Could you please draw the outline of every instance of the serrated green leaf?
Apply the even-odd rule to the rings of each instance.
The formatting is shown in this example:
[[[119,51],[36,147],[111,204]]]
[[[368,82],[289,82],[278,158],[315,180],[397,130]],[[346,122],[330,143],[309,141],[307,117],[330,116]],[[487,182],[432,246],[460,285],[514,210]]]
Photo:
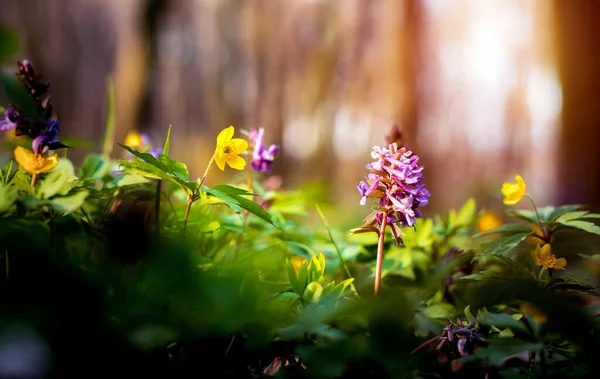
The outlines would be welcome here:
[[[565,226],[576,229],[583,230],[587,232],[595,234],[600,235],[600,226],[598,226],[591,222],[583,221],[579,220],[563,221],[559,219],[558,222],[559,223]]]
[[[507,253],[517,246],[532,233],[516,233],[518,234],[513,234],[496,238],[484,246],[483,250],[481,254],[484,255],[502,255]]]

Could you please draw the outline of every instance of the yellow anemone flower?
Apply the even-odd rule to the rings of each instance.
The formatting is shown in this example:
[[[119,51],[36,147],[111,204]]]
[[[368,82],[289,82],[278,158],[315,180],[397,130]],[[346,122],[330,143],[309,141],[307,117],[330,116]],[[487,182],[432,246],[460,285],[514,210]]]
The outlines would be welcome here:
[[[248,143],[246,140],[238,138],[232,138],[234,134],[234,127],[230,126],[220,132],[217,138],[217,146],[215,152],[215,161],[220,170],[224,170],[226,162],[231,168],[238,170],[243,170],[246,164],[246,161],[238,155],[244,152],[248,147]]]
[[[566,258],[558,258],[552,253],[550,244],[546,244],[540,248],[540,245],[537,246],[533,257],[536,264],[545,268],[546,269],[559,269],[564,270],[567,263]]]
[[[40,154],[34,154],[32,151],[20,146],[15,148],[14,153],[15,159],[20,166],[26,171],[32,174],[38,174],[49,171],[53,169],[57,166],[58,162],[58,155],[56,154],[48,157],[44,157]]]
[[[502,220],[500,216],[497,212],[484,210],[479,217],[477,221],[477,232],[487,232],[491,230],[499,228],[502,224]]]
[[[135,149],[141,146],[142,144],[142,139],[140,133],[136,131],[131,131],[129,132],[128,132],[125,138],[124,145],[128,146]]]
[[[523,302],[520,306],[521,313],[526,314],[532,317],[535,321],[537,323],[541,325],[546,323],[548,318],[546,314],[537,306],[529,302]]]
[[[525,196],[526,192],[526,183],[520,175],[515,176],[516,183],[511,183],[507,182],[503,183],[501,192],[504,196],[503,204],[510,205],[515,205]]]

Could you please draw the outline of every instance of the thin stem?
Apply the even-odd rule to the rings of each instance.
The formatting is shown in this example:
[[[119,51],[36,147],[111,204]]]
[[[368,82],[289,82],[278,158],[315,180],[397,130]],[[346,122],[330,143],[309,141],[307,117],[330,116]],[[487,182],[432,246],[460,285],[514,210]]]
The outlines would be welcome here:
[[[188,196],[187,204],[185,213],[184,217],[183,234],[185,235],[186,233],[187,225],[191,207],[194,201],[193,194],[192,196]]]
[[[245,233],[241,232],[243,233],[240,233],[236,241],[236,247],[234,251],[233,260],[237,259]],[[248,170],[247,180],[248,192],[252,192],[252,170]],[[245,230],[247,226],[249,219],[249,213],[246,209],[243,212],[243,230]]]
[[[162,180],[158,179],[160,180],[157,180],[156,188],[155,203],[155,227],[157,236],[161,235],[160,234],[160,216],[161,194],[161,190]]]
[[[214,162],[215,156],[215,154],[213,154],[207,166],[202,178],[197,187],[197,189],[200,189],[201,191],[201,186],[202,186],[206,179],[213,162]]]
[[[32,176],[30,186],[31,188],[35,188],[34,187],[37,181],[37,174],[32,174]]]
[[[543,265],[538,276],[538,281],[541,281],[543,277],[543,274],[545,270],[545,266],[544,268]]]
[[[545,240],[548,236],[545,228],[542,222],[536,206],[533,199],[532,198],[529,194],[524,195],[531,201],[533,208],[537,218],[540,229],[542,232],[542,233]]]
[[[381,223],[378,243],[377,256],[376,268],[374,290],[374,295],[379,295],[381,280],[383,259],[385,236],[385,232],[387,225],[387,218],[388,214],[386,211],[383,215],[382,223]]]

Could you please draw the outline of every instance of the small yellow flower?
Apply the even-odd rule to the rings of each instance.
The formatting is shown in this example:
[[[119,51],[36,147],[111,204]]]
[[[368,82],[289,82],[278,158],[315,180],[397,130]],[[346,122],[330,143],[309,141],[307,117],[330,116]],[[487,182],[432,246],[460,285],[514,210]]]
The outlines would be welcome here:
[[[215,161],[220,170],[225,170],[225,162],[232,168],[238,170],[243,170],[247,162],[243,158],[238,156],[240,154],[244,152],[248,147],[248,143],[246,140],[238,138],[232,138],[234,134],[234,127],[230,126],[219,133],[217,140],[217,145],[215,153]]]
[[[56,154],[48,157],[44,157],[40,154],[34,154],[32,151],[20,146],[14,149],[14,153],[15,159],[22,168],[26,171],[32,174],[38,174],[49,171],[53,169],[57,166],[58,162],[58,155]]]
[[[546,269],[559,269],[563,270],[567,264],[566,258],[557,258],[552,253],[550,244],[546,244],[540,248],[540,245],[537,246],[534,255],[534,260],[537,265],[542,266]]]
[[[132,131],[128,132],[125,138],[124,145],[135,149],[139,148],[142,144],[142,139],[140,133],[136,131]]]
[[[477,232],[487,232],[491,230],[499,228],[502,224],[502,220],[500,216],[497,212],[484,210],[479,217],[477,221]]]
[[[525,195],[526,191],[526,183],[520,175],[515,176],[516,183],[511,183],[505,182],[502,186],[502,193],[504,196],[503,204],[510,205],[514,205],[518,203]]]
[[[535,322],[541,325],[547,322],[547,315],[537,306],[531,303],[527,302],[523,302],[520,307],[521,313],[531,316]]]

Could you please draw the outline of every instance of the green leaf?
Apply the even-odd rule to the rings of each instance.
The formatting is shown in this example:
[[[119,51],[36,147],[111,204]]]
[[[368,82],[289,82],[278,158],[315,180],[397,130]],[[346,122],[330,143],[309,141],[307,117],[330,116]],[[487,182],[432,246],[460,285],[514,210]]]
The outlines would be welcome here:
[[[299,295],[295,292],[283,292],[279,294],[277,294],[277,295],[274,299],[288,306],[292,306],[302,297]]]
[[[550,206],[549,207],[539,208],[538,210],[543,221],[553,221],[557,219],[561,216],[579,209],[583,206],[580,205],[565,205],[554,208]]]
[[[336,285],[332,287],[332,288],[329,294],[335,298],[336,299],[342,298],[343,297],[351,293],[351,286],[354,281],[354,278],[351,278],[344,280]],[[334,282],[330,283],[331,284]]]
[[[167,156],[169,155],[170,145],[170,141],[172,125],[169,125],[169,126],[163,149],[163,153],[166,157]]]
[[[454,220],[454,227],[463,226],[468,226],[473,223],[476,210],[476,203],[473,198],[469,198],[458,212]]]
[[[462,358],[459,360],[463,362],[474,361],[480,359],[485,359],[487,364],[496,366],[501,364],[503,360],[509,356],[526,351],[540,351],[543,347],[543,343],[538,343],[528,342],[515,338],[498,338],[492,339],[488,339],[489,345],[487,348],[477,350],[474,354]]]
[[[434,319],[446,319],[454,315],[454,310],[452,306],[448,304],[434,304],[424,309],[423,312],[427,317]]]
[[[120,187],[129,185],[142,184],[147,183],[150,181],[142,176],[133,174],[123,174],[118,177],[111,182],[110,185],[112,187]]]
[[[600,235],[600,226],[598,226],[591,222],[576,220],[567,221],[563,221],[559,219],[558,222],[559,223],[570,228],[572,228],[587,231],[587,232],[595,234]]]
[[[82,206],[89,194],[89,191],[85,190],[83,191],[79,191],[69,196],[60,197],[56,197],[51,200],[50,203],[56,210],[61,212],[67,214],[71,213],[77,210]]]
[[[491,234],[503,234],[505,235],[523,233],[533,233],[532,228],[526,225],[520,224],[510,223],[512,224],[505,224],[495,229],[488,231],[475,234],[473,237],[474,238]]]
[[[467,305],[464,309],[464,313],[466,317],[469,322],[475,322],[476,320],[476,319],[471,312],[470,307],[470,305]]]
[[[525,221],[535,224],[539,223],[538,222],[537,217],[534,211],[528,210],[507,210],[506,213],[507,215],[518,218]]]
[[[600,254],[595,254],[591,256],[589,255],[582,254],[578,254],[578,256],[579,256],[586,259],[598,264],[600,264]]]
[[[18,52],[19,48],[19,37],[16,31],[10,30],[3,26],[0,26],[0,63],[5,62],[13,57]]]
[[[188,195],[192,195],[196,188],[196,182],[190,182],[181,178],[181,175],[172,174],[166,171],[164,164],[157,160],[149,154],[136,152],[141,155],[147,155],[155,162],[152,164],[142,160],[129,161],[123,160],[119,161],[120,165],[124,167],[124,172],[140,176],[151,179],[163,179],[174,183],[180,186]]]
[[[240,208],[242,208],[264,220],[270,224],[275,226],[270,215],[260,206],[254,202],[239,195],[240,191],[245,195],[252,195],[246,191],[230,186],[220,185],[211,188],[206,191],[206,193],[210,194],[224,201],[226,205],[237,213],[240,213]],[[223,189],[228,192],[222,192]]]
[[[460,277],[459,280],[470,280],[477,281],[496,277],[498,273],[497,271],[493,270],[485,270],[472,274]]]
[[[313,281],[308,284],[303,294],[302,298],[306,301],[312,303],[317,303],[320,299],[323,293],[323,286],[318,282]]]
[[[18,194],[17,188],[12,185],[8,185],[6,184],[0,183],[0,214],[1,214],[11,209],[17,198]]]
[[[39,192],[42,196],[43,199],[49,199],[63,191],[65,185],[69,179],[69,175],[67,171],[59,169],[55,169],[48,174],[42,182],[39,187]],[[67,191],[71,188],[68,188],[67,190]],[[61,193],[64,195],[65,193]]]
[[[492,325],[498,328],[509,328],[514,331],[516,330],[525,333],[530,334],[525,324],[517,320],[510,315],[505,313],[498,313],[480,312],[478,315],[478,321],[483,324],[488,325]]]
[[[311,259],[309,271],[309,281],[316,281],[322,283],[324,279],[325,264],[325,256],[321,253],[319,253]]]
[[[302,263],[300,270],[299,275],[296,274],[296,271],[293,265],[288,258],[286,260],[288,279],[292,288],[294,292],[300,296],[304,293],[305,288],[306,284],[306,269],[307,265],[306,261]],[[302,271],[304,266],[304,272]]]
[[[501,255],[506,254],[528,237],[532,233],[519,233],[517,234],[513,234],[496,238],[490,242],[485,245],[481,254],[486,255]]]
[[[103,179],[103,177],[107,174],[109,170],[109,166],[107,161],[100,156],[96,154],[89,154],[86,158],[81,169],[80,176],[81,179],[86,179],[90,178],[98,181]]]
[[[558,222],[574,220],[579,219],[583,217],[590,212],[586,211],[573,211],[575,212],[570,212],[563,214],[557,218]]]

